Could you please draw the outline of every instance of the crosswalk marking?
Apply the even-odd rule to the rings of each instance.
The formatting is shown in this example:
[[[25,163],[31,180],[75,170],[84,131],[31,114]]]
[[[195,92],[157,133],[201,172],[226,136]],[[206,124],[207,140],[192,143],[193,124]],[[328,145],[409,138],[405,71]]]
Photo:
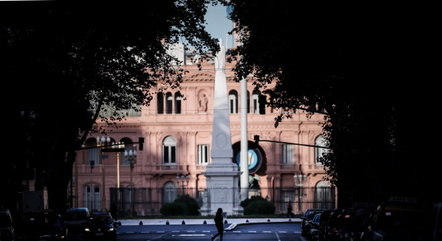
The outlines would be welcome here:
[[[140,231],[142,232],[136,231],[132,231],[118,232],[118,234],[152,234],[157,233],[155,234],[174,233],[174,234],[181,233],[192,233],[190,234],[199,233],[210,233],[215,231],[207,230],[203,230],[199,231],[193,230],[171,230],[165,231],[167,230],[158,230],[156,231]],[[267,234],[272,233],[276,233],[285,234],[290,233],[297,234],[301,234],[301,232],[299,231],[287,232],[289,231],[279,231],[259,230],[233,230],[232,233],[263,233]]]

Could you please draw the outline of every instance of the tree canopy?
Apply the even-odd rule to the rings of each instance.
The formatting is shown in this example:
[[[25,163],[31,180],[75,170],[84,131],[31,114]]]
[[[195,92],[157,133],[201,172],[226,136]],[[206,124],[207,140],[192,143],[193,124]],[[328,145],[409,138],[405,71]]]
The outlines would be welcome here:
[[[206,32],[204,17],[208,4],[215,4],[214,0],[164,0],[160,1],[137,1],[129,3],[107,2],[103,4],[94,4],[78,2],[47,1],[27,2],[2,2],[0,8],[0,61],[3,83],[8,86],[8,94],[3,103],[8,103],[4,112],[7,116],[6,135],[10,148],[5,163],[6,171],[1,173],[1,188],[10,194],[1,195],[8,198],[0,203],[7,206],[14,206],[16,193],[24,189],[23,181],[35,178],[37,190],[47,187],[49,194],[49,206],[54,209],[63,209],[66,202],[66,190],[72,174],[72,166],[75,159],[75,152],[83,143],[98,118],[111,122],[125,117],[121,111],[148,104],[152,97],[152,90],[160,81],[175,89],[180,83],[182,71],[172,64],[177,60],[166,52],[168,47],[179,41],[183,41],[198,51],[215,53],[218,48],[217,41]]]
[[[317,3],[308,6],[291,1],[246,1],[232,0],[227,3],[232,6],[231,18],[236,23],[234,30],[240,37],[240,45],[232,51],[233,56],[239,56],[236,68],[238,80],[252,73],[256,78],[255,85],[265,85],[271,81],[277,81],[276,87],[268,90],[269,105],[284,110],[275,121],[276,125],[295,112],[307,110],[311,113],[326,113],[324,133],[332,150],[322,159],[331,180],[339,189],[339,203],[343,206],[358,202],[379,202],[393,195],[415,196],[427,199],[441,198],[439,194],[422,193],[422,186],[434,184],[436,173],[426,170],[425,165],[416,165],[422,161],[430,161],[437,155],[427,151],[426,144],[439,129],[436,125],[430,131],[421,125],[434,117],[435,101],[434,83],[428,73],[428,67],[433,65],[427,58],[427,51],[432,51],[431,14],[426,15],[421,12],[420,6],[391,6],[387,4],[368,6],[344,6],[338,3]]]

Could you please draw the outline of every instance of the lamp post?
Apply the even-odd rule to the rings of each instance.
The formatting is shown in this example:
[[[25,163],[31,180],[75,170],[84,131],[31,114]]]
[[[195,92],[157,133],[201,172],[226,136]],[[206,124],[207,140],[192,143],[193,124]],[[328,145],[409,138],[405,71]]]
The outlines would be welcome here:
[[[187,175],[179,174],[178,173],[176,177],[178,181],[178,185],[180,185],[180,179],[181,181],[182,195],[184,195],[184,187],[187,186],[188,182],[188,178],[189,178]]]
[[[99,149],[100,150],[99,157],[100,162],[102,171],[102,197],[103,203],[106,203],[106,194],[105,173],[105,167],[102,159],[103,146],[106,146],[110,144],[111,142],[111,138],[108,136],[100,136],[102,137],[97,136],[96,138],[97,146]],[[91,172],[92,170],[92,162],[90,162],[91,166]]]
[[[130,169],[130,189],[129,187],[130,195],[130,200],[132,208],[132,215],[135,216],[135,212],[134,193],[133,175],[133,171],[136,161],[136,157],[137,153],[133,147],[130,149],[126,149],[124,152],[124,157],[129,161]]]
[[[136,163],[136,159],[137,153],[135,149],[126,149],[124,152],[124,156],[128,161],[129,159],[130,171],[130,185],[133,186],[133,170]]]
[[[116,156],[117,168],[116,167],[117,175],[117,184],[116,184],[118,192],[117,193],[117,200],[120,201],[120,153],[125,151],[125,144],[122,142],[112,142],[112,139],[108,136],[95,136],[96,142],[96,146],[83,146],[76,150],[100,149],[100,158],[102,169],[102,185],[103,189],[102,194],[102,203],[106,203],[105,184],[105,169],[104,165],[102,161],[102,152],[116,152]],[[132,142],[132,144],[138,144],[138,149],[143,151],[144,137],[139,137],[137,142]],[[92,159],[89,163],[91,169],[91,173],[96,163]],[[131,169],[133,169],[135,162],[131,162]],[[135,159],[136,154],[133,149],[132,155],[133,154]],[[71,182],[72,184],[72,179]]]
[[[120,185],[120,153],[125,150],[124,147],[124,143],[120,142],[116,143],[117,142],[112,142],[111,138],[108,136],[100,136],[102,137],[97,137],[97,146],[100,148],[101,152],[116,152],[116,174],[117,178],[116,183],[118,191],[117,198],[118,202],[120,199],[120,195],[119,191]],[[105,171],[104,164],[102,164],[103,170],[103,202],[106,203],[105,186]],[[100,156],[101,158],[101,154],[100,152]]]
[[[302,210],[302,203],[301,205],[302,195],[303,195],[301,192],[303,186],[306,180],[306,175],[302,173],[295,173],[293,177],[294,179],[295,187],[297,187],[298,191],[298,210],[301,214]]]

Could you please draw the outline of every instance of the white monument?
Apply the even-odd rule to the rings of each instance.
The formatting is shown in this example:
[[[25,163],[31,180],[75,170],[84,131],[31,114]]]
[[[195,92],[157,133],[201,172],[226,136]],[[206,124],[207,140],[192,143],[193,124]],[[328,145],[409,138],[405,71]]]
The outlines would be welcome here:
[[[232,162],[233,152],[231,140],[230,122],[228,104],[227,85],[225,72],[225,48],[220,41],[220,49],[215,58],[215,72],[214,105],[213,124],[212,128],[211,163],[208,164],[205,172],[207,189],[203,199],[203,205],[201,208],[202,215],[214,215],[217,209],[220,208],[229,215],[237,215],[242,214],[242,208],[240,205],[240,200],[239,177],[240,173],[237,165]]]

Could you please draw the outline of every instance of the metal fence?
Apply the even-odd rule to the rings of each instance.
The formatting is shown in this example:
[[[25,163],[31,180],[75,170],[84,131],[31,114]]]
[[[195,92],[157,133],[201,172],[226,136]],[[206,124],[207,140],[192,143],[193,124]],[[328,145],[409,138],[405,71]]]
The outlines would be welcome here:
[[[201,207],[204,203],[204,197],[207,190],[203,189],[181,188],[182,189],[154,188],[110,188],[110,206],[116,207],[117,211],[116,215],[120,218],[160,215],[160,209],[166,203],[172,202],[176,198],[181,195],[188,195],[197,200]],[[256,196],[260,196],[275,204],[275,214],[287,214],[288,206],[291,205],[293,214],[300,214],[307,209],[312,208],[318,208],[331,209],[336,207],[336,189],[333,187],[300,187],[296,188],[284,188],[262,189],[248,189],[249,197]]]

